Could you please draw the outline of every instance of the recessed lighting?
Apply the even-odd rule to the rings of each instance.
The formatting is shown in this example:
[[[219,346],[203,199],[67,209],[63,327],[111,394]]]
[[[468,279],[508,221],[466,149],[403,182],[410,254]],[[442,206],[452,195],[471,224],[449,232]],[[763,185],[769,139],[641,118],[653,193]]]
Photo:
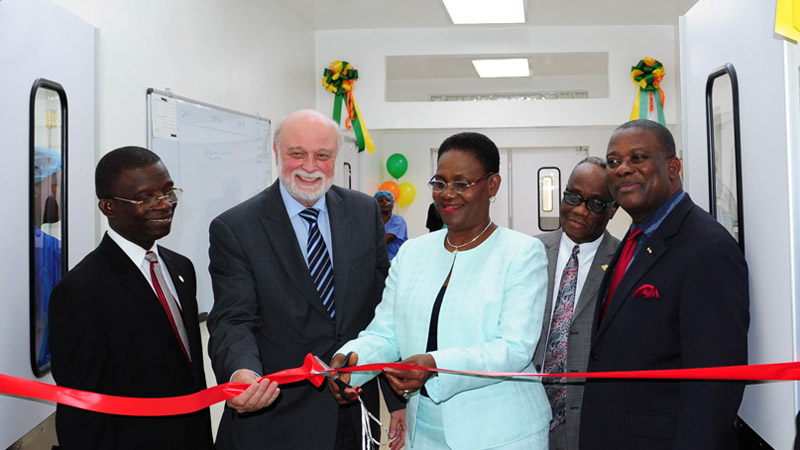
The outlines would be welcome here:
[[[512,59],[496,59],[472,60],[473,65],[481,78],[521,77],[526,77],[530,76],[529,60],[526,58],[516,58]]]
[[[454,24],[489,24],[512,23],[525,23],[525,10],[523,0],[495,0],[491,1],[483,0],[442,0]]]

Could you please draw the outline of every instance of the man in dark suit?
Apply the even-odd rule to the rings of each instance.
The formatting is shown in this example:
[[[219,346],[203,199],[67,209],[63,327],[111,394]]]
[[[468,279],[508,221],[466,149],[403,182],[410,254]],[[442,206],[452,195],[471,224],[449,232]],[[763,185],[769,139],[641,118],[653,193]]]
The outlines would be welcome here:
[[[545,244],[548,261],[548,294],[540,336],[533,359],[537,371],[549,373],[585,372],[588,362],[592,323],[598,291],[606,269],[620,241],[606,231],[607,222],[615,215],[617,206],[612,199],[606,183],[605,161],[596,157],[589,157],[578,163],[570,175],[560,208],[561,230],[536,236]],[[555,384],[544,378],[545,388],[553,410],[549,436],[550,450],[578,450],[579,417],[583,394],[583,379],[555,379]]]
[[[98,393],[134,397],[167,397],[191,394],[206,388],[196,297],[196,282],[193,264],[186,258],[154,243],[169,233],[175,208],[182,191],[174,186],[166,168],[157,155],[140,147],[124,147],[106,154],[97,165],[95,179],[100,211],[107,217],[110,228],[98,246],[61,280],[51,295],[49,313],[50,340],[53,376],[59,385]],[[58,404],[56,418],[56,428],[61,450],[112,449],[209,449],[213,447],[208,409],[185,415],[166,417],[131,417],[95,413]]]
[[[317,111],[303,110],[291,114],[277,127],[273,147],[278,165],[279,180],[256,196],[228,210],[212,221],[210,228],[210,266],[215,302],[208,319],[210,335],[209,351],[218,381],[255,383],[261,375],[301,365],[306,354],[310,352],[328,362],[343,343],[355,338],[368,324],[380,299],[389,265],[382,222],[378,205],[371,196],[332,185],[339,140],[338,125]],[[319,389],[306,382],[281,386],[278,400],[266,407],[246,404],[245,398],[230,400],[221,420],[217,443],[217,449],[358,449],[361,434],[360,410],[356,403],[340,407],[323,385]],[[364,386],[363,398],[373,412],[377,406],[377,390],[374,384]]]
[[[734,239],[713,217],[696,205],[681,188],[681,160],[676,156],[673,137],[665,127],[650,120],[636,120],[622,125],[612,134],[607,151],[607,178],[612,197],[633,218],[633,224],[604,277],[595,313],[588,371],[658,370],[747,364],[747,332],[749,324],[748,270],[743,255]],[[688,449],[719,450],[735,448],[735,421],[745,383],[728,381],[612,380],[588,380],[585,386],[580,432],[581,450],[608,449]]]

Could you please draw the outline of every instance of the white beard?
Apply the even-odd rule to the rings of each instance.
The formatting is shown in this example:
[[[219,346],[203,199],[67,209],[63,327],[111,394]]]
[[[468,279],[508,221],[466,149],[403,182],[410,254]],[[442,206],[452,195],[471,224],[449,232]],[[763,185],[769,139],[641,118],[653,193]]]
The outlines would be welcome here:
[[[321,198],[329,190],[333,183],[333,177],[327,178],[321,171],[317,171],[309,173],[301,169],[297,169],[292,172],[289,177],[285,177],[282,168],[280,163],[278,168],[280,175],[279,177],[281,182],[293,198],[312,204]],[[303,186],[296,182],[295,176],[305,177],[306,179],[313,178],[323,179],[323,182],[315,188],[311,188]]]

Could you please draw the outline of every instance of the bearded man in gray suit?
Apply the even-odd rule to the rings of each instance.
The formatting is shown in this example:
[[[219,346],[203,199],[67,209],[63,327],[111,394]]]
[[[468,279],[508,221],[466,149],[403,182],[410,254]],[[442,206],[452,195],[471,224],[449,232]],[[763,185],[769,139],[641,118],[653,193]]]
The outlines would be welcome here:
[[[533,359],[537,371],[546,373],[583,372],[587,369],[592,326],[597,294],[607,267],[620,241],[606,231],[607,224],[617,210],[607,187],[605,171],[606,162],[596,157],[589,157],[577,164],[571,174],[561,202],[560,215],[561,230],[536,236],[545,244],[548,261],[548,295],[540,337]],[[583,395],[583,379],[564,379],[542,378],[553,410],[549,436],[549,449],[554,450],[578,450],[580,409]]]
[[[290,114],[277,128],[273,146],[280,175],[278,181],[254,197],[221,214],[210,223],[210,271],[215,302],[208,318],[210,356],[218,383],[230,381],[252,384],[244,393],[228,402],[220,423],[216,449],[358,449],[361,429],[358,403],[342,406],[328,393],[305,382],[266,388],[269,383],[257,383],[261,375],[301,365],[309,352],[329,362],[335,350],[356,336],[371,320],[382,293],[389,265],[379,204],[369,195],[331,185],[340,138],[337,124],[317,111],[303,110]],[[377,387],[364,385],[363,399],[375,414],[377,406]]]

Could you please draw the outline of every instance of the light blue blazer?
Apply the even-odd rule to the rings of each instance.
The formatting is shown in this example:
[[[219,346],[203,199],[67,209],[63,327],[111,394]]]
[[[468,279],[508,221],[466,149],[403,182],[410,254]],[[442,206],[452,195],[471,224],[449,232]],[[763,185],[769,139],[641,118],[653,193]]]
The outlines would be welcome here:
[[[396,361],[425,352],[432,309],[436,297],[452,266],[452,274],[441,307],[438,326],[438,350],[431,353],[439,368],[476,371],[533,372],[531,360],[538,340],[546,298],[547,262],[544,248],[539,240],[505,228],[499,228],[477,248],[453,254],[444,249],[445,229],[409,241],[403,245],[392,263],[382,300],[370,325],[353,340],[340,349],[339,353],[358,352],[360,364]],[[549,403],[539,379],[508,380],[470,376],[441,374],[428,380],[426,388],[432,400],[441,406],[445,437],[449,447],[460,449],[482,449],[501,445],[525,438],[548,427],[551,416]],[[418,392],[411,395],[406,412],[408,432],[412,449],[419,396]],[[352,375],[351,384],[359,386],[377,374],[373,372]]]

